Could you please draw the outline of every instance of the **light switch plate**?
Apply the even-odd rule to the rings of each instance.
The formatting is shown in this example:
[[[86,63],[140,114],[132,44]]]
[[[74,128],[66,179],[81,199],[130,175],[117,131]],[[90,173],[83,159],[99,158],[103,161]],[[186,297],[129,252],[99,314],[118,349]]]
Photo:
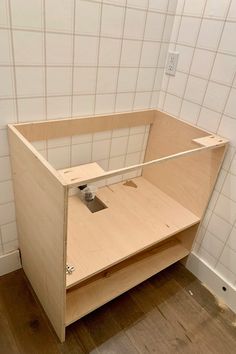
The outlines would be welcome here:
[[[179,56],[179,52],[169,51],[168,53],[168,57],[166,67],[166,74],[168,75],[175,76],[178,62]]]

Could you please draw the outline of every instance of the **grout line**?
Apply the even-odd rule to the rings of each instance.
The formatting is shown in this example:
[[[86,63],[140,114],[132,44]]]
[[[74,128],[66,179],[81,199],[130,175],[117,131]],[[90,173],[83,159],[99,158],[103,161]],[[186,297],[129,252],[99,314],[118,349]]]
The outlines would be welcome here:
[[[148,1],[147,8],[145,12],[145,18],[143,31],[142,35],[141,46],[140,50],[138,66],[138,70],[136,78],[135,88],[134,91],[135,93],[133,97],[132,108],[130,109],[134,110],[135,100],[136,99],[138,83],[140,74],[140,67],[141,63],[142,55],[144,44],[144,40],[146,29],[148,13],[149,4],[149,0]],[[155,75],[154,78],[155,80]]]
[[[148,107],[150,108],[151,106],[152,98],[155,86],[156,78],[156,77],[158,74],[160,68],[158,66],[162,50],[163,43],[164,43],[163,41],[165,30],[167,19],[167,15],[166,15],[162,31],[161,38],[161,42],[158,55],[156,64],[156,68],[154,76],[154,79],[152,87],[152,93],[150,98]],[[165,73],[165,67],[164,65],[164,70],[162,75],[162,79],[161,81],[163,82],[164,77]],[[174,19],[171,30],[170,34],[170,36],[172,32],[175,19],[174,17]],[[168,5],[167,9],[168,8],[170,3],[169,1],[171,0],[168,0]],[[159,96],[158,98],[157,107],[159,104]],[[168,49],[167,51],[167,56],[168,54]],[[162,83],[161,84],[161,89],[162,87]],[[169,46],[168,47],[169,49]]]
[[[70,114],[71,118],[73,117],[74,95],[73,96],[74,88],[74,74],[75,64],[74,66],[75,60],[75,36],[76,12],[76,4],[77,4],[76,0],[73,0],[73,30],[72,37],[73,35],[72,42],[72,61],[71,80],[71,99],[70,106],[71,104],[70,110]],[[70,158],[69,165],[71,168],[72,164],[72,135],[70,138],[70,155],[69,160]]]
[[[191,75],[191,69],[193,65],[194,56],[196,52],[197,46],[197,44],[202,26],[203,21],[204,19],[204,15],[207,3],[207,1],[206,1],[204,6],[200,21],[198,32],[196,38],[195,44],[192,55],[190,66],[188,71],[187,74],[188,75],[187,78],[185,85],[184,91],[182,97],[180,106],[178,114],[178,116],[180,116],[182,109],[184,101],[184,99],[186,94],[187,88]],[[200,117],[201,108],[199,111],[199,115]],[[202,105],[204,101],[203,99],[202,103]],[[197,122],[196,120],[196,124],[197,126]]]
[[[9,19],[9,23],[10,27],[9,28],[11,40],[12,61],[13,63],[12,68],[13,66],[13,77],[12,84],[15,96],[14,101],[15,101],[15,105],[16,117],[17,122],[19,122],[19,111],[18,102],[17,85],[16,72],[15,59],[14,42],[12,26],[12,17],[11,4],[11,0],[8,1]]]
[[[101,43],[101,30],[102,26],[103,12],[103,1],[101,2],[100,15],[99,31],[98,36],[98,43],[97,60],[96,71],[95,88],[94,87],[95,91],[94,105],[93,112],[94,116],[95,115],[96,109],[97,97],[98,93],[97,90],[98,84],[98,80],[99,62],[100,51]]]
[[[183,5],[180,17],[180,23],[179,21],[178,31],[176,37],[176,39],[174,43],[174,50],[176,50],[176,47],[178,42],[180,30],[182,22],[183,14],[184,9],[186,0],[183,0]],[[168,78],[167,76],[166,93],[165,91],[162,107],[163,110],[164,108],[166,103],[166,99],[169,86],[170,76],[168,75],[167,74]],[[165,72],[165,68],[164,71],[162,82],[162,87],[165,77],[166,73]],[[173,28],[176,20],[176,16],[174,20],[173,26]],[[170,45],[169,43],[169,48],[170,48],[171,43]],[[167,50],[169,51],[169,49]],[[177,5],[178,7],[178,4]],[[167,54],[168,56],[168,53]],[[166,59],[167,61],[167,58]]]
[[[118,66],[117,80],[116,84],[116,88],[115,93],[116,91],[114,106],[114,110],[116,113],[117,106],[116,108],[117,102],[118,88],[120,73],[121,68],[123,68],[123,66],[121,66],[121,61],[123,49],[124,35],[125,24],[127,11],[127,0],[125,0],[124,16],[122,28],[122,35],[121,39],[120,50]]]
[[[44,67],[43,65],[44,71],[44,96],[41,98],[44,98],[45,118],[46,120],[48,120],[47,97],[48,99],[47,90],[47,56],[46,43],[47,39],[46,34],[46,10],[45,1],[47,0],[43,0],[42,5],[43,3],[43,11],[42,15],[43,21],[43,30],[44,28],[43,35],[43,55]],[[47,140],[45,141],[46,145],[46,150],[45,148],[46,156],[46,160],[48,160],[48,142]]]

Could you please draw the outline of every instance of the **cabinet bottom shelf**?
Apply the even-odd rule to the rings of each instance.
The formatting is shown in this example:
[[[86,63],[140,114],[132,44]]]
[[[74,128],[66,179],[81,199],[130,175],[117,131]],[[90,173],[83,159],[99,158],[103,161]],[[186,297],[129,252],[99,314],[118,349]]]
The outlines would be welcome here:
[[[160,245],[117,265],[77,286],[71,288],[67,290],[66,301],[66,326],[67,326],[118,296],[154,275],[174,263],[185,257],[189,254],[189,250],[185,248],[178,239],[172,238],[171,239],[160,246]]]

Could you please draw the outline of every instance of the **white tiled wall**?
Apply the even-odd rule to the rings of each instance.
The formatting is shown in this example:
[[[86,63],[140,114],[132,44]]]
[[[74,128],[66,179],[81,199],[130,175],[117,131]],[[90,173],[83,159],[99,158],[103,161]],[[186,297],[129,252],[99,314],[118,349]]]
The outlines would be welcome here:
[[[235,39],[236,27],[236,0],[203,0],[199,1],[187,0],[179,0],[177,7],[170,48],[180,53],[177,75],[173,78],[164,74],[162,89],[160,96],[159,107],[164,110],[211,132],[218,133],[230,139],[231,145],[218,180],[212,199],[208,207],[204,222],[195,246],[195,252],[224,278],[233,285],[236,286],[236,152],[236,43]]]
[[[41,120],[143,109],[157,106],[163,75],[163,71],[172,28],[177,0],[106,0],[102,1],[84,0],[0,0],[0,182],[0,255],[17,248],[17,237],[13,196],[6,129],[6,124],[10,123],[37,120]],[[121,165],[137,158],[137,152],[132,150],[139,133],[127,137],[123,132],[121,136],[107,139],[90,141],[73,139],[72,150],[66,142],[56,142],[53,146],[49,143],[38,145],[55,165],[61,167],[81,160],[78,152],[83,148],[87,161],[92,158],[108,162],[108,156],[97,155],[101,150],[103,144],[112,145],[112,153],[116,151],[115,139],[130,140],[129,151],[119,156],[111,156],[108,167]],[[98,149],[92,150],[96,143]]]
[[[117,169],[141,163],[143,162],[146,149],[150,125],[143,125],[130,128],[118,129],[111,131],[98,132],[93,134],[85,134],[57,139],[53,139],[46,141],[37,141],[32,143],[35,148],[46,158],[55,169],[64,169],[69,167],[93,162],[97,162],[105,171]],[[142,172],[138,170],[124,175],[107,179],[97,183],[98,186],[102,186],[120,182],[123,179],[137,177]]]

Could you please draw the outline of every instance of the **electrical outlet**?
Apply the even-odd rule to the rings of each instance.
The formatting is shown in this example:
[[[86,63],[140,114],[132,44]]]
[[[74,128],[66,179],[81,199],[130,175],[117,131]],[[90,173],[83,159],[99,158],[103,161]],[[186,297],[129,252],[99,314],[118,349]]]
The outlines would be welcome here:
[[[168,56],[166,67],[166,74],[168,75],[175,76],[176,71],[178,62],[179,54],[179,52],[169,51]]]

